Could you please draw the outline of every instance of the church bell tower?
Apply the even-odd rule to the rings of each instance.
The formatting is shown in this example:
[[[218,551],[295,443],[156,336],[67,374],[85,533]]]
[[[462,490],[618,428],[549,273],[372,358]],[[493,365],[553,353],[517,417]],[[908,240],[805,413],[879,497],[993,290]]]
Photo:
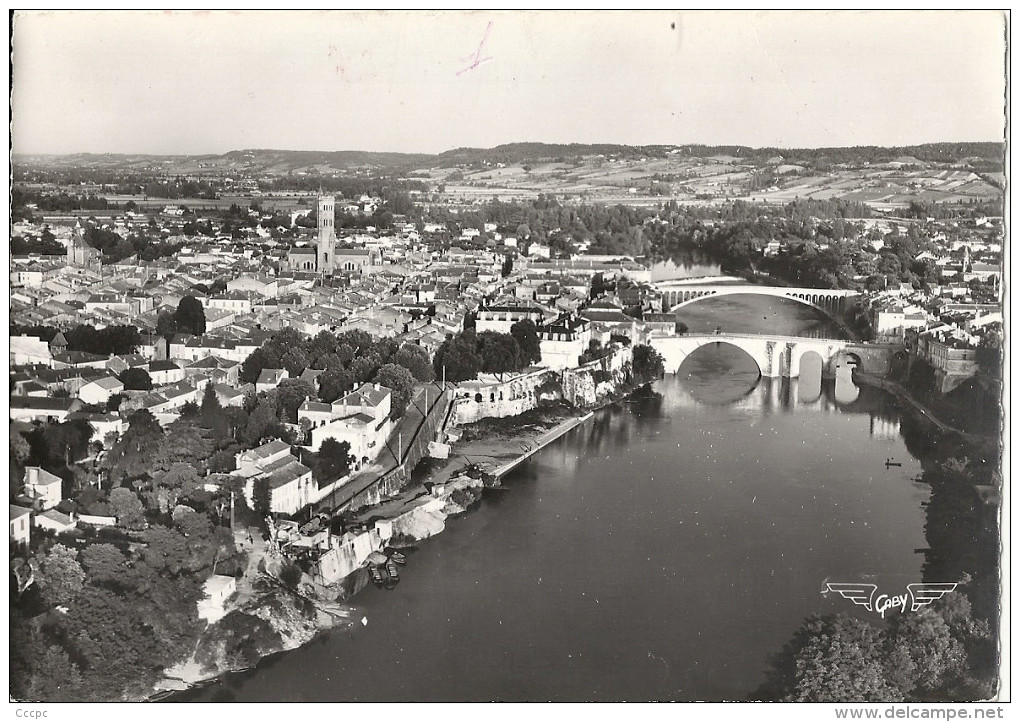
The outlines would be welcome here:
[[[322,274],[332,274],[335,266],[335,199],[331,196],[319,196],[317,207],[317,228],[318,232],[316,243],[316,270]]]

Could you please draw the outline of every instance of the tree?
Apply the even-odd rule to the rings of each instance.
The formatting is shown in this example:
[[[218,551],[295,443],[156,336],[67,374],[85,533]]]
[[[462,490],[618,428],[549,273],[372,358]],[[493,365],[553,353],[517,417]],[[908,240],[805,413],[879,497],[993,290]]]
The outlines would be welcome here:
[[[345,368],[329,368],[318,377],[319,387],[318,398],[325,403],[331,403],[352,388],[354,381],[353,377],[349,370]]]
[[[223,410],[214,386],[211,382],[206,384],[203,394],[201,403],[199,408],[202,415],[203,423],[205,425],[212,415],[222,413]]]
[[[314,474],[319,483],[320,487],[348,474],[355,460],[350,453],[350,444],[346,441],[340,442],[332,438],[325,438],[322,443],[318,453],[314,470]]]
[[[449,338],[437,349],[433,362],[437,377],[442,378],[450,382],[456,382],[474,379],[482,367],[482,361],[476,350],[477,345],[474,333],[466,331]]]
[[[256,349],[247,357],[243,363],[239,374],[239,378],[242,383],[249,383],[254,384],[258,379],[261,373],[264,368],[274,368],[270,364],[267,352],[261,347]]]
[[[881,632],[869,624],[842,614],[823,617],[817,615],[807,619],[780,653],[772,658],[766,684],[758,693],[765,698],[776,701],[824,702],[903,702],[903,694],[888,678],[885,667],[885,650]]]
[[[902,690],[926,697],[933,696],[953,678],[966,673],[967,655],[962,643],[953,637],[948,624],[935,610],[928,607],[910,615],[899,615],[893,619],[888,663],[890,675],[894,684]]]
[[[301,567],[296,563],[289,561],[285,561],[279,573],[279,578],[286,587],[293,589],[297,588],[303,575]]]
[[[142,390],[144,391],[151,390],[153,385],[149,373],[143,368],[138,367],[136,368],[129,368],[122,372],[119,378],[126,390]]]
[[[48,645],[34,671],[29,689],[25,695],[26,699],[48,702],[80,702],[85,694],[82,684],[82,677],[79,666],[72,662],[67,652],[59,645]]]
[[[190,413],[183,409],[181,417],[168,426],[164,442],[152,452],[151,466],[154,471],[166,471],[176,462],[183,462],[198,468],[212,453],[214,444],[200,424],[200,409],[194,402],[189,402],[193,409]]]
[[[259,476],[255,479],[253,485],[253,507],[260,520],[264,519],[271,513],[272,493],[268,478]]]
[[[407,369],[417,381],[426,382],[434,380],[435,374],[427,351],[419,345],[411,343],[405,343],[392,358],[393,363],[397,364]]]
[[[74,550],[60,544],[55,544],[46,554],[39,566],[39,572],[36,576],[43,599],[48,605],[53,606],[70,603],[84,587],[85,573],[77,561],[77,554]]]
[[[309,364],[309,358],[307,353],[300,348],[296,347],[287,350],[282,356],[281,361],[282,367],[286,369],[292,378],[299,376]]]
[[[144,528],[145,523],[143,506],[137,495],[132,491],[124,487],[119,487],[111,490],[108,502],[112,515],[116,517],[118,525],[131,529],[139,529]]]
[[[89,442],[94,431],[90,424],[83,419],[79,419],[62,423],[54,423],[37,429],[30,434],[29,442],[33,449],[33,457],[38,464],[52,470],[69,465],[75,460],[83,457],[87,452]]]
[[[501,269],[501,276],[504,278],[508,277],[513,271],[514,265],[513,258],[508,254],[504,259]]]
[[[206,320],[203,306],[199,300],[187,294],[179,302],[174,317],[180,331],[196,335],[203,335],[206,330]]]
[[[489,331],[485,331],[477,335],[479,350],[479,354],[482,364],[482,370],[488,373],[498,374],[502,378],[503,374],[521,369],[524,365],[520,347],[512,335]]]
[[[277,409],[275,401],[268,401],[262,398],[249,416],[248,421],[241,439],[246,443],[252,445],[258,444],[260,440],[268,436],[278,436],[283,432],[277,414]]]
[[[165,513],[169,511],[177,504],[179,499],[188,497],[202,488],[202,480],[197,471],[191,464],[183,462],[177,462],[172,464],[166,472],[154,478],[155,494],[156,503],[160,511]]]
[[[117,585],[125,571],[127,559],[113,544],[90,544],[81,553],[81,563],[85,571],[90,584],[106,585],[110,584]]]
[[[662,356],[651,346],[641,344],[633,347],[632,370],[635,384],[644,385],[663,377],[664,373],[664,361]]]
[[[103,459],[103,465],[115,479],[131,479],[147,476],[151,470],[152,452],[163,440],[164,434],[161,426],[148,410],[140,409],[132,414],[128,419],[129,423],[128,429]]]
[[[166,311],[162,311],[157,315],[156,326],[156,333],[163,338],[169,340],[173,338],[178,332],[178,324],[173,313]]]
[[[176,530],[162,525],[156,524],[145,530],[144,535],[147,546],[142,552],[145,562],[156,571],[171,574],[178,574],[187,571],[191,568],[192,561],[186,538]]]
[[[316,394],[315,388],[308,382],[301,379],[288,378],[282,381],[276,390],[277,408],[280,418],[288,423],[297,423],[297,410],[307,398],[315,398]]]
[[[515,323],[511,326],[510,333],[517,342],[520,350],[522,364],[529,364],[541,361],[541,344],[536,324],[530,319],[524,319]]]
[[[9,496],[12,500],[21,493],[24,480],[24,466],[31,452],[29,444],[21,433],[17,432],[12,424],[9,431],[9,481],[10,485]]]
[[[383,365],[378,355],[373,353],[365,356],[359,356],[353,359],[348,367],[355,383],[363,383],[368,381],[378,370]]]
[[[385,364],[379,370],[372,381],[391,390],[391,418],[400,418],[405,412],[411,400],[414,387],[414,378],[408,370],[402,366],[395,364]]]
[[[606,282],[604,276],[601,272],[596,274],[592,279],[589,296],[593,300],[598,298],[608,291],[612,290],[612,285]]]

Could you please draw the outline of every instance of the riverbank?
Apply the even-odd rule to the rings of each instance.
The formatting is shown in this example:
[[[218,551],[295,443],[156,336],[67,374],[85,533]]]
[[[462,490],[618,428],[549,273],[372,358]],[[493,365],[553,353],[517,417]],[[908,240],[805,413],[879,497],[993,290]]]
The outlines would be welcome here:
[[[476,465],[483,473],[501,476],[554,440],[592,416],[592,412],[562,405],[534,409],[518,416],[496,419],[485,419],[460,428],[452,434],[450,456],[445,462],[430,471],[425,481],[429,483],[443,483],[467,468]]]
[[[272,553],[268,543],[258,540],[248,544],[249,558],[244,576],[238,580],[237,592],[225,605],[223,617],[208,626],[190,658],[168,669],[150,699],[159,700],[178,692],[202,687],[230,673],[251,669],[263,658],[306,645],[321,634],[357,624],[355,608],[345,601],[365,585],[363,579],[346,585],[343,603],[323,598],[329,589],[301,583],[296,590],[285,587],[277,577],[283,564]],[[451,456],[441,463],[432,460],[433,468],[397,496],[351,515],[350,522],[371,525],[381,521],[390,523],[394,535],[388,544],[396,546],[419,543],[444,531],[446,517],[464,512],[481,496],[482,483],[473,470],[499,478],[565,434],[594,417],[594,412],[621,399],[634,390],[628,386],[605,400],[594,410],[584,410],[561,403],[538,408],[515,417],[483,420],[458,429],[451,440]],[[238,641],[244,644],[244,654],[238,654]]]
[[[973,444],[982,445],[997,441],[998,437],[993,434],[981,434],[965,431],[949,424],[938,417],[933,410],[918,400],[900,383],[871,373],[855,371],[853,377],[855,382],[885,390],[908,404],[913,411],[935,426],[943,433],[953,433]]]

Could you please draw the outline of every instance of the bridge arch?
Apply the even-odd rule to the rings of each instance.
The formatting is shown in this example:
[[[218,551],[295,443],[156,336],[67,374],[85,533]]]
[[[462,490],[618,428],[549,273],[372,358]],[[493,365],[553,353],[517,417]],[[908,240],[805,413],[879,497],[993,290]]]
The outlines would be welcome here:
[[[837,367],[853,366],[858,371],[863,371],[865,370],[861,356],[854,352],[844,349],[838,353],[835,360]]]
[[[716,348],[724,345],[738,350],[744,356],[748,357],[753,364],[760,380],[764,375],[760,360],[756,357],[756,350],[744,344],[739,340],[727,338],[719,338],[709,337],[685,354],[677,366],[672,373],[679,373],[684,364],[692,357],[709,349]]]
[[[842,321],[838,313],[842,297],[823,293],[786,292],[780,287],[720,286],[710,290],[694,289],[688,290],[678,289],[665,292],[667,312],[673,313],[682,308],[705,299],[727,295],[756,295],[788,299],[816,309],[834,321]]]

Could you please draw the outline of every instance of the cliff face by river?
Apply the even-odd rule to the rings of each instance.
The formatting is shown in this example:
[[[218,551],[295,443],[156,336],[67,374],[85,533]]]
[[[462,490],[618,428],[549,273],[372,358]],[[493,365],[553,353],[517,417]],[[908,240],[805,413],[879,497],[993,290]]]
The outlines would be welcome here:
[[[319,633],[349,623],[350,609],[338,603],[312,599],[304,594],[311,589],[289,590],[272,576],[263,575],[252,581],[250,594],[220,619],[206,628],[191,658],[167,670],[163,681],[155,691],[182,689],[223,674],[253,667],[261,658],[306,644]]]
[[[180,690],[225,674],[253,668],[262,658],[307,644],[320,633],[353,623],[351,607],[337,600],[350,598],[367,583],[367,575],[362,568],[335,584],[324,587],[313,583],[310,577],[303,574],[295,589],[288,588],[279,580],[285,562],[271,558],[263,570],[254,573],[252,580],[226,605],[229,610],[222,618],[208,625],[191,657],[169,669],[155,691]],[[461,477],[445,484],[442,492],[435,496],[409,500],[404,508],[390,518],[394,543],[410,544],[443,532],[447,516],[462,513],[481,497],[482,480]]]

